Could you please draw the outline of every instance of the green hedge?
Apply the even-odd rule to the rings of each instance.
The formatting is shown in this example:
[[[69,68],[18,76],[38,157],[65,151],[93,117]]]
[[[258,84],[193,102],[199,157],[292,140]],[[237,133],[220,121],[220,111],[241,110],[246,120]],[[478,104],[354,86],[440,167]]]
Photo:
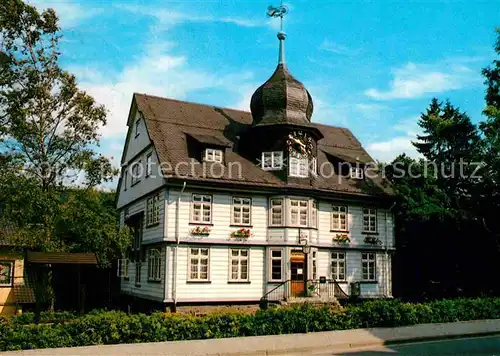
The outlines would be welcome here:
[[[388,327],[430,323],[500,318],[500,298],[479,298],[436,301],[422,304],[413,304],[396,301],[372,301],[346,307],[342,309],[318,308],[307,305],[285,308],[263,310],[251,315],[232,313],[213,314],[200,317],[186,315],[155,313],[150,315],[140,314],[129,314],[113,311],[92,313],[75,319],[73,315],[66,313],[57,316],[46,314],[45,319],[57,322],[49,324],[32,325],[25,322],[33,319],[29,316],[0,319],[0,351],[11,350],[92,345],[183,340],[311,332],[372,327]]]

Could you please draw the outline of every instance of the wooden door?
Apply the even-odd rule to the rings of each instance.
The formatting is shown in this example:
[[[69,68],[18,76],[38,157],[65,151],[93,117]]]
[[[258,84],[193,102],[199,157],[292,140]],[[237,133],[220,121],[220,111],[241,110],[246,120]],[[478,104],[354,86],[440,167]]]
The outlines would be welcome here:
[[[303,252],[299,251],[292,251],[291,256],[291,296],[303,296],[305,292],[304,285],[305,261],[305,257]]]

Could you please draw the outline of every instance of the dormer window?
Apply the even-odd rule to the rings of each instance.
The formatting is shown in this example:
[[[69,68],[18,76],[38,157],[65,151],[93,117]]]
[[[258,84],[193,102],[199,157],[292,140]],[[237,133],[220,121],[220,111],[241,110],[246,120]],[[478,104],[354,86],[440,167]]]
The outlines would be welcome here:
[[[362,168],[358,167],[351,167],[350,170],[350,177],[353,179],[363,179],[364,172]]]
[[[290,157],[289,174],[292,177],[299,177],[304,178],[308,177],[308,159],[303,157]]]
[[[138,137],[140,134],[140,120],[138,119],[135,123],[135,137]]]
[[[223,154],[222,155],[222,150],[216,149],[211,149],[207,148],[205,151],[204,160],[208,162],[222,162]]]
[[[282,169],[283,163],[283,152],[279,151],[276,151],[272,152],[263,152],[262,155],[262,169],[265,170],[278,170]]]

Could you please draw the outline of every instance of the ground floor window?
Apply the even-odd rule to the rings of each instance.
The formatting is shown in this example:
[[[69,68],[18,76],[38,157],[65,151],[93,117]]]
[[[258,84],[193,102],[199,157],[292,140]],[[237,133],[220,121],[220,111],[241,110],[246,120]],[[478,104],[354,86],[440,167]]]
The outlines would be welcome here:
[[[148,262],[148,280],[155,281],[160,281],[161,279],[161,254],[159,250],[157,249],[150,249],[149,251]]]
[[[192,281],[209,281],[209,248],[189,248],[189,260],[188,258],[189,280]]]
[[[363,280],[372,281],[376,280],[376,254],[374,253],[362,253],[362,278]]]
[[[141,281],[142,265],[143,264],[139,261],[136,261],[135,266],[135,283],[136,285],[140,285]]]
[[[5,262],[1,261],[0,264],[0,286],[11,286],[13,283],[13,262]]]
[[[283,250],[281,249],[271,249],[270,252],[270,259],[269,263],[270,263],[269,269],[270,273],[269,280],[272,281],[282,281],[283,277],[283,257],[284,259]]]
[[[345,252],[331,252],[331,271],[332,279],[337,280],[344,281],[346,277],[346,256]]]
[[[242,282],[249,281],[249,249],[229,249],[230,269],[230,281],[238,282]]]

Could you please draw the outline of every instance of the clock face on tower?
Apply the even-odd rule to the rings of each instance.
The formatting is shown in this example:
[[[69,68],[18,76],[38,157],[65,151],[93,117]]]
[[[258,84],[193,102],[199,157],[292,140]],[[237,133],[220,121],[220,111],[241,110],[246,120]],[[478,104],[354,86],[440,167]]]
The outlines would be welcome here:
[[[314,157],[313,150],[314,152],[314,145],[312,137],[302,131],[298,130],[290,133],[286,141],[286,146],[289,154],[294,155],[299,155],[303,157],[311,158]]]

